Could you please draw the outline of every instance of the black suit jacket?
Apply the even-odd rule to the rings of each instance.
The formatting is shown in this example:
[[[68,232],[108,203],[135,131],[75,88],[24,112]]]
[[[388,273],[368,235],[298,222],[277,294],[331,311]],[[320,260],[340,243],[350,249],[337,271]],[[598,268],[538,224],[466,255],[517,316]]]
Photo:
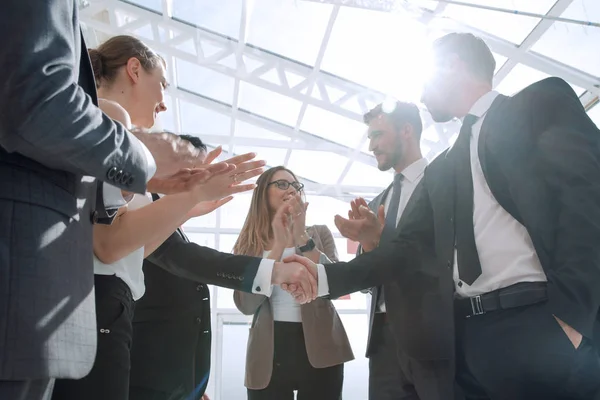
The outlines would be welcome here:
[[[526,227],[548,279],[548,297],[553,314],[587,337],[598,341],[598,315],[600,304],[600,184],[600,132],[587,115],[576,95],[568,84],[559,78],[549,78],[532,85],[510,98],[499,96],[487,113],[480,133],[479,156],[486,181],[499,204]],[[326,265],[331,295],[338,296],[393,280],[408,286],[417,279],[438,279],[440,289],[434,297],[440,296],[451,310],[453,288],[452,273],[454,248],[453,213],[453,185],[452,166],[445,151],[430,164],[419,187],[415,190],[400,224],[398,236],[393,242],[348,263]],[[422,256],[433,249],[436,255],[435,263],[424,262]],[[440,356],[452,356],[452,343],[447,349],[440,348]],[[453,328],[449,317],[447,330]]]
[[[144,296],[137,302],[133,322],[133,342],[131,352],[132,365],[130,381],[131,387],[141,387],[160,391],[172,395],[174,399],[184,398],[199,399],[205,392],[210,372],[211,338],[210,294],[207,285],[176,276],[161,268],[149,260],[145,260],[143,266],[146,290]],[[187,238],[180,229],[173,233],[188,242]],[[197,260],[196,268],[201,269],[202,260]],[[187,397],[193,392],[194,397]]]

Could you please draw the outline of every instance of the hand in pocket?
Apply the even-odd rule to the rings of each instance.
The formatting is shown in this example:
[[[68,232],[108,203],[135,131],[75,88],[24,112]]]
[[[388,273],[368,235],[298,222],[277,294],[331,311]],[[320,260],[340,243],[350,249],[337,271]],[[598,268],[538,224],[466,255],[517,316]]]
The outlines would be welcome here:
[[[576,349],[578,349],[582,341],[582,335],[577,331],[573,328],[561,320],[557,317],[553,315],[556,320],[559,324],[571,342],[575,348]]]

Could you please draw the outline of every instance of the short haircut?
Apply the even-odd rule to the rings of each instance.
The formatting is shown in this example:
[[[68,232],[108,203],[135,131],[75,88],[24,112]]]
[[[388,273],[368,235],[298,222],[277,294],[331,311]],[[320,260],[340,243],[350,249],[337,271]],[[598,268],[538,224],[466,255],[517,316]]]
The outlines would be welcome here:
[[[178,136],[183,140],[185,140],[189,142],[196,148],[201,149],[205,151],[207,150],[207,146],[203,143],[201,139],[195,136],[184,134],[182,134]]]
[[[364,123],[368,125],[373,120],[381,115],[386,115],[398,131],[407,123],[411,125],[415,136],[418,141],[420,141],[423,126],[420,114],[419,109],[415,104],[411,103],[397,101],[392,103],[389,112],[387,105],[381,104],[378,105],[364,115],[363,118]]]
[[[473,74],[491,84],[492,82],[496,66],[496,62],[490,49],[482,39],[470,33],[450,33],[440,38],[433,42],[433,52],[443,57],[448,55],[455,54],[466,64]]]

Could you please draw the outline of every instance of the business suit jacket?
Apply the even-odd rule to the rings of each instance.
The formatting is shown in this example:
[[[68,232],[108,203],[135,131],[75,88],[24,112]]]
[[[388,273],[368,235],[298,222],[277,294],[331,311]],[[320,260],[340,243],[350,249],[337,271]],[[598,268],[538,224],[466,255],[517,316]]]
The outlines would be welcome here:
[[[319,298],[312,302],[301,306],[302,322],[306,348],[309,361],[314,368],[323,368],[340,364],[352,360],[354,356],[343,325],[331,300]],[[254,315],[249,334],[246,358],[246,367],[245,386],[250,389],[260,390],[267,387],[271,379],[274,355],[274,323],[271,305],[268,297],[262,295],[235,291],[234,300],[238,309],[245,315]],[[307,229],[308,233],[314,240],[317,248],[332,261],[338,261],[333,236],[325,225],[316,225]]]
[[[133,322],[133,340],[131,352],[132,365],[129,384],[133,387],[141,387],[171,394],[173,399],[199,399],[204,394],[210,374],[211,334],[210,295],[207,285],[191,280],[178,277],[161,268],[147,258],[143,265],[146,289],[144,296],[137,302]],[[200,259],[190,260],[195,263],[195,269],[202,270],[204,262]],[[184,233],[179,229],[172,234],[188,242]],[[187,397],[193,392],[194,397]]]
[[[95,178],[108,181],[118,187],[144,193],[147,176],[147,163],[140,142],[98,110],[93,73],[80,32],[76,0],[9,0],[3,2],[0,17],[0,36],[7,38],[0,48],[0,63],[4,77],[0,92],[0,224],[0,330],[0,380],[23,380],[49,378],[81,378],[91,370],[96,350],[96,327],[93,284],[92,243],[92,220],[107,215],[97,195]]]
[[[481,129],[478,147],[483,173],[492,193],[501,206],[527,228],[548,280],[548,298],[552,313],[586,337],[600,344],[598,315],[600,304],[600,146],[600,132],[587,115],[572,88],[560,78],[549,78],[531,85],[511,98],[499,96],[487,113]],[[401,221],[397,238],[391,243],[361,256],[349,263],[326,266],[331,295],[336,296],[373,286],[392,279],[410,284],[417,276],[440,280],[439,296],[444,296],[447,303],[452,304],[454,239],[453,222],[453,179],[452,152],[451,148],[435,159],[425,171],[424,178],[412,197]],[[420,262],[420,256],[434,249],[438,258],[434,263]],[[442,356],[452,355],[452,347],[439,349]]]
[[[385,295],[386,312],[391,329],[397,344],[403,351],[419,359],[433,360],[438,359],[451,344],[453,337],[446,329],[452,323],[451,310],[445,296],[440,294],[439,279],[421,275],[412,279],[408,282],[395,280],[387,281],[384,284],[371,289],[372,297],[369,318],[369,333],[366,353],[366,357],[370,356],[373,350],[371,338],[377,303],[376,302],[378,292],[383,286]],[[392,185],[391,185],[369,203],[369,208],[376,213],[380,205],[384,204],[387,196],[391,193]],[[431,252],[420,256],[420,263],[436,263],[435,254]],[[404,218],[405,211],[400,221]],[[363,252],[359,249],[359,254]]]

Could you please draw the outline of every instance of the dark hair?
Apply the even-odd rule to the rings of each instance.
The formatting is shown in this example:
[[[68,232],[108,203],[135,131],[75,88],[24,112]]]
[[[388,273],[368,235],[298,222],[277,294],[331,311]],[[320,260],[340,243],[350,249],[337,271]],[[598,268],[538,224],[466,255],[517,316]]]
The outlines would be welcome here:
[[[205,151],[207,150],[207,146],[203,143],[201,139],[195,136],[184,134],[182,134],[178,136],[183,140],[185,140],[191,143],[195,148],[202,149]]]
[[[415,104],[411,103],[397,101],[393,104],[393,108],[389,112],[386,105],[384,108],[384,104],[379,104],[363,116],[363,120],[365,124],[369,125],[372,120],[381,115],[385,114],[397,129],[401,129],[405,123],[409,123],[413,128],[414,135],[419,142],[420,140],[423,126],[419,110]]]
[[[150,72],[160,64],[166,65],[164,59],[135,37],[127,35],[119,35],[111,38],[99,46],[95,49],[88,49],[88,51],[93,70],[97,88],[99,88],[102,82],[111,82],[115,79],[118,69],[125,66],[130,58],[134,57],[138,59],[145,70]]]
[[[476,76],[491,84],[493,80],[496,64],[493,54],[485,42],[480,38],[470,33],[450,33],[434,41],[432,46],[435,53],[442,56],[456,54],[468,67]]]

